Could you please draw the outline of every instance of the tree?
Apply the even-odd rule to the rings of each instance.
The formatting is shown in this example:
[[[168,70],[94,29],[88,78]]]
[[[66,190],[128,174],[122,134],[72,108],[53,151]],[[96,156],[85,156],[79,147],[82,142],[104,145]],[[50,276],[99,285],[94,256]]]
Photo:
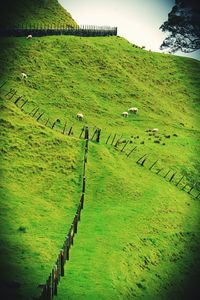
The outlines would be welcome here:
[[[168,15],[168,20],[163,23],[160,28],[164,32],[168,32],[169,34],[165,39],[160,47],[161,50],[168,49],[169,53],[174,53],[180,50],[186,53],[193,52],[200,49],[200,3],[195,0],[176,0],[174,5],[171,11]]]

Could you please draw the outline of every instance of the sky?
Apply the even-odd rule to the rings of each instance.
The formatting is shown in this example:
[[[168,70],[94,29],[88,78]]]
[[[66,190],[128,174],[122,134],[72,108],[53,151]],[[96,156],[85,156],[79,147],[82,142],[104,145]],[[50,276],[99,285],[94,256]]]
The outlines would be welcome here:
[[[168,15],[176,0],[59,0],[60,4],[68,11],[79,25],[85,24],[90,25],[98,25],[102,26],[105,25],[118,27],[118,35],[124,37],[130,42],[140,46],[145,46],[147,50],[151,49],[152,51],[161,52],[159,48],[166,35],[158,29],[162,24],[162,23],[168,19]],[[189,54],[178,52],[177,55],[193,57],[200,60],[200,50]]]

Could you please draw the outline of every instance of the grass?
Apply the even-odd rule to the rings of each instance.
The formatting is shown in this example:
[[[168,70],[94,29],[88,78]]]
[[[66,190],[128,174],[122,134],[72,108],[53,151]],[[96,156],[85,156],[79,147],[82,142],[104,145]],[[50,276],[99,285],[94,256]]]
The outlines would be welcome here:
[[[66,120],[69,127],[74,124],[78,131],[83,124],[101,127],[104,142],[109,133],[117,133],[127,138],[139,135],[139,139],[134,141],[142,151],[148,151],[153,156],[160,158],[164,166],[174,168],[185,174],[192,180],[197,180],[199,172],[198,145],[199,127],[198,120],[199,108],[197,104],[199,100],[199,62],[192,59],[182,58],[164,54],[154,53],[135,48],[125,40],[119,37],[97,38],[63,37],[35,38],[29,42],[21,38],[3,40],[4,51],[0,55],[2,63],[7,56],[7,64],[2,70],[2,79],[8,80],[11,87],[15,87],[20,95],[24,95],[29,101],[30,108],[37,105],[45,114],[43,120],[48,117],[53,121],[58,117],[61,121],[60,126],[63,127]],[[145,129],[159,127],[160,132],[161,144],[154,144],[155,138],[145,133]],[[123,120],[121,113],[133,105],[139,108],[139,114]],[[80,110],[84,115],[84,122],[80,124],[76,119],[76,115]],[[21,72],[25,72],[28,76],[28,80],[24,82],[20,77]],[[168,140],[162,134],[171,136]],[[176,155],[180,150],[182,155]],[[177,133],[178,137],[172,135]],[[145,144],[140,144],[142,140]]]
[[[189,288],[189,279],[193,276],[198,276],[198,261],[199,233],[198,222],[200,210],[199,202],[191,200],[189,196],[181,191],[177,191],[175,187],[133,163],[120,158],[114,150],[105,149],[105,146],[90,145],[87,178],[86,205],[74,247],[72,251],[71,260],[66,267],[67,274],[61,281],[58,297],[59,300],[68,299],[155,299],[187,299],[188,295],[192,298],[193,292]]]
[[[189,282],[198,276],[199,256],[197,250],[199,246],[199,202],[152,172],[135,164],[134,159],[127,159],[104,142],[110,134],[123,135],[124,140],[131,139],[132,143],[127,146],[127,151],[137,144],[136,156],[145,153],[150,153],[150,160],[160,159],[159,164],[187,175],[189,182],[198,181],[199,169],[198,149],[199,145],[198,101],[199,97],[199,62],[191,59],[150,52],[136,48],[120,37],[88,38],[56,36],[29,39],[20,38],[7,38],[2,40],[3,49],[0,54],[2,82],[9,80],[4,89],[14,88],[30,102],[24,108],[27,113],[35,106],[40,106],[40,112],[45,112],[39,124],[7,100],[1,102],[4,108],[3,123],[4,136],[3,149],[3,184],[1,205],[3,234],[1,235],[3,264],[7,286],[12,285],[16,275],[20,284],[19,297],[30,297],[35,293],[37,285],[45,280],[51,269],[79,199],[81,166],[81,142],[75,138],[83,125],[90,125],[90,133],[94,127],[102,128],[101,145],[90,143],[86,198],[86,204],[83,216],[70,260],[66,267],[66,276],[60,283],[58,299],[170,299],[182,299],[189,291]],[[66,120],[68,129],[73,123],[74,137],[70,138],[43,126],[49,117],[51,124],[57,117],[62,121],[56,127],[57,132],[62,129]],[[139,108],[139,114],[123,118],[120,114],[133,105]],[[159,137],[149,136],[145,129],[159,127]],[[76,120],[76,113],[81,111],[84,115],[83,123]],[[29,75],[26,81],[21,80],[21,71]],[[153,142],[161,138],[159,145]],[[5,260],[9,252],[9,263]]]
[[[0,4],[0,25],[5,26],[21,26],[28,25],[31,27],[39,24],[40,26],[49,25],[53,25],[64,24],[69,26],[74,27],[76,24],[71,15],[55,0],[22,0],[18,1],[17,6],[15,0],[7,0]]]
[[[20,299],[26,299],[37,292],[37,285],[43,283],[46,279],[57,258],[58,251],[61,248],[79,202],[81,190],[82,158],[83,154],[82,143],[76,139],[65,137],[62,135],[47,129],[23,114],[15,105],[11,104],[4,105],[1,101],[2,114],[1,125],[2,138],[1,151],[3,154],[3,161],[1,158],[1,198],[0,207],[1,229],[0,239],[1,241],[1,282],[7,290],[13,287],[11,292]],[[15,290],[14,288],[16,281],[20,286]]]

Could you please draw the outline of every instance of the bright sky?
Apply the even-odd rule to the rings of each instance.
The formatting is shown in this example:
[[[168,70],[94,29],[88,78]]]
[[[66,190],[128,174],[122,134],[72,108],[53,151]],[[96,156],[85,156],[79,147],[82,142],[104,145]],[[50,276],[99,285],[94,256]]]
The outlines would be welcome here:
[[[61,4],[72,16],[79,25],[85,24],[92,25],[99,25],[118,26],[118,35],[123,37],[131,42],[140,46],[144,46],[148,49],[160,52],[159,48],[166,35],[159,30],[162,23],[168,19],[168,14],[175,2],[175,0],[98,0],[58,0]],[[189,56],[200,60],[200,50],[189,54],[178,53],[178,55]]]

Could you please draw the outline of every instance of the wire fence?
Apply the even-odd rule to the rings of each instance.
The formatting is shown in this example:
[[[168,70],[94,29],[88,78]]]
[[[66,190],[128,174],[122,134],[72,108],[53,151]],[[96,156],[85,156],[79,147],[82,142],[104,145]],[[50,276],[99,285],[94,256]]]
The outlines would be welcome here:
[[[183,174],[182,174],[172,167],[168,168],[161,165],[161,159],[157,159],[152,162],[151,153],[146,153],[138,158],[136,162],[140,165],[147,168],[151,171],[161,176],[168,181],[172,183],[181,190],[186,192],[196,199],[200,199],[200,183],[193,180],[193,184],[191,184],[189,179]],[[19,95],[17,97],[17,90],[13,89],[7,90],[4,88],[7,82],[3,82],[0,86],[0,92],[2,92],[7,99],[12,101],[16,105],[25,113],[34,118],[42,124],[41,121],[45,114],[38,106],[33,107],[30,112],[25,112],[24,106],[28,104],[28,100],[23,98],[23,96]],[[126,139],[125,143],[122,143],[122,135],[115,134],[109,134],[105,140],[105,144],[114,146],[113,147],[121,153],[125,154],[127,158],[133,155],[137,150],[137,146],[133,145],[133,146],[130,150],[130,139]],[[51,120],[47,117],[43,125],[57,131],[57,126],[61,123],[60,118],[55,119]],[[101,135],[101,129],[94,127],[90,128],[94,130],[91,135],[90,140],[99,143]],[[72,125],[67,128],[67,124],[65,121],[61,133],[70,136],[74,136],[74,126]],[[77,137],[82,138],[85,130],[85,126],[83,126],[80,133]],[[121,149],[119,149],[119,145],[123,145]]]
[[[74,237],[78,230],[78,224],[81,218],[81,212],[84,206],[85,193],[86,189],[86,172],[87,160],[89,141],[100,142],[101,134],[101,129],[92,126],[93,130],[89,136],[89,126],[83,126],[80,133],[77,137],[85,140],[82,183],[82,191],[79,203],[71,225],[64,241],[63,246],[59,253],[55,263],[45,283],[39,285],[42,289],[41,294],[37,297],[31,298],[34,300],[51,300],[58,292],[58,285],[61,278],[65,275],[65,271],[64,267],[66,262],[70,260],[70,250],[74,242]],[[138,152],[135,162],[139,165],[158,175],[160,175],[166,180],[174,185],[181,190],[186,192],[194,198],[199,199],[200,197],[199,185],[198,181],[191,185],[185,176],[171,169],[167,169],[159,164],[159,159],[154,160],[150,159],[150,153],[140,154]],[[26,112],[24,109],[28,102],[22,95],[19,95],[17,89],[10,88],[9,90],[5,89],[7,82],[3,82],[0,86],[0,94],[4,96],[7,101],[10,101],[14,104],[26,114],[33,118],[40,123],[46,112],[39,110],[41,109],[37,106],[32,107],[30,111]],[[122,143],[122,135],[114,134],[113,133],[108,135],[103,143],[110,145],[120,153],[125,155],[127,159],[133,156],[137,151],[137,147],[131,143],[131,149],[130,146],[130,139],[128,139]],[[50,128],[52,130],[56,130],[57,123],[60,123],[60,119],[51,120],[47,116],[43,125]],[[68,129],[65,121],[64,125],[60,133],[70,136],[73,135],[73,124]]]
[[[183,174],[177,171],[175,167],[168,168],[161,163],[161,159],[157,158],[153,160],[151,153],[143,153],[145,154],[138,153],[138,147],[134,143],[130,143],[131,139],[126,139],[122,144],[122,135],[113,134],[109,134],[105,140],[105,144],[113,146],[115,150],[124,155],[128,158],[132,157],[135,153],[136,160],[135,162],[139,165],[146,168],[150,171],[154,173],[163,177],[167,181],[174,184],[179,189],[186,192],[191,196],[196,199],[200,199],[200,183],[193,180],[193,184],[191,184],[189,179]]]
[[[0,28],[0,36],[3,37],[24,37],[30,35],[37,37],[55,35],[65,35],[84,36],[88,37],[103,36],[117,36],[117,27],[104,26],[84,25],[77,26],[71,27],[64,24],[42,24],[36,23],[38,24],[20,24],[16,27],[15,28],[9,27]]]
[[[73,221],[68,232],[64,241],[62,249],[60,250],[54,266],[53,267],[45,283],[38,285],[43,289],[39,297],[33,297],[32,300],[52,300],[54,296],[58,295],[58,285],[60,281],[61,277],[65,277],[65,265],[66,261],[69,261],[70,257],[70,250],[74,243],[74,238],[77,233],[78,229],[78,224],[81,219],[81,212],[84,206],[85,193],[86,187],[86,169],[87,159],[89,140],[89,131],[87,126],[84,131],[85,146],[84,149],[83,169],[82,186],[82,192],[79,204],[73,219]]]
[[[11,102],[17,106],[21,111],[30,117],[33,118],[42,125],[64,135],[71,136],[79,138],[83,138],[85,130],[86,130],[86,126],[82,127],[80,132],[77,132],[76,128],[75,128],[74,124],[69,125],[66,120],[62,121],[60,117],[56,118],[51,118],[47,115],[46,115],[44,111],[40,109],[40,107],[36,105],[29,105],[29,101],[21,95],[20,95],[16,89],[12,88],[9,89],[5,88],[7,82],[5,82],[0,85],[0,95],[4,97],[6,100]],[[98,128],[94,126],[89,127],[87,126],[88,130],[90,127],[90,129],[92,133],[89,140],[100,143],[101,129]]]

